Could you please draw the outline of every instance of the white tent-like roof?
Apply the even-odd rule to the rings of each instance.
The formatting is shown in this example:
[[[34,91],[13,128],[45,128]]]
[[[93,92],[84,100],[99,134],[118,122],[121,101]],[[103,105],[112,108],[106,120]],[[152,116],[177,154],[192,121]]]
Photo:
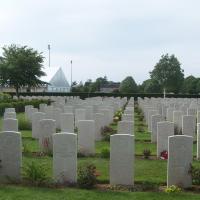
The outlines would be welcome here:
[[[49,82],[50,85],[48,87],[48,91],[55,92],[69,92],[70,90],[70,86],[62,69],[63,68],[59,68],[55,74],[54,75]]]

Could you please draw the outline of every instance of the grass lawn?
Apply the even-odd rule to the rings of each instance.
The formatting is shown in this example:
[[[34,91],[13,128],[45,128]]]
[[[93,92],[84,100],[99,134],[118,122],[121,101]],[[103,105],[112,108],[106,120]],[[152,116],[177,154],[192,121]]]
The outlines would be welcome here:
[[[43,199],[52,200],[88,200],[143,200],[155,200],[159,199],[166,200],[199,200],[200,196],[196,194],[191,193],[169,194],[164,193],[146,192],[118,192],[106,191],[94,190],[74,189],[70,188],[62,189],[58,189],[36,188],[32,187],[12,186],[1,186],[0,189],[0,200],[25,200],[29,199],[34,200],[45,200]]]
[[[179,194],[167,194],[163,192],[120,192],[112,191],[90,190],[86,190],[74,188],[65,188],[61,189],[49,188],[36,188],[28,186],[6,185],[2,185],[0,188],[0,199],[10,200],[11,199],[19,200],[23,199],[34,199],[38,200],[43,199],[70,199],[74,200],[79,199],[116,199],[114,200],[129,199],[149,200],[158,199],[170,200],[173,199],[180,200],[188,199],[193,200],[200,199],[200,195],[187,192],[182,192]],[[159,185],[166,185],[167,171],[167,161],[156,159],[156,144],[151,144],[150,135],[144,122],[140,120],[138,113],[135,113],[135,154],[134,179],[136,184],[149,183]],[[17,115],[19,122],[20,131],[22,134],[22,142],[25,150],[30,153],[23,154],[23,163],[22,172],[27,164],[33,161],[43,165],[45,167],[48,177],[52,177],[52,156],[40,156],[42,157],[33,156],[31,152],[39,152],[38,140],[32,139],[31,134],[30,126],[25,119],[25,117],[23,113]],[[96,157],[90,157],[78,158],[78,167],[85,163],[94,163],[100,175],[98,179],[99,184],[109,184],[109,159],[99,157],[99,156],[103,148],[109,148],[110,144],[106,141],[96,142]],[[143,149],[150,149],[153,156],[151,159],[143,159]],[[194,160],[194,165],[195,165],[200,167],[200,162]],[[196,155],[196,145],[195,143],[193,154]],[[117,125],[112,125],[112,128],[116,129]],[[0,119],[0,127],[2,123],[2,119]]]

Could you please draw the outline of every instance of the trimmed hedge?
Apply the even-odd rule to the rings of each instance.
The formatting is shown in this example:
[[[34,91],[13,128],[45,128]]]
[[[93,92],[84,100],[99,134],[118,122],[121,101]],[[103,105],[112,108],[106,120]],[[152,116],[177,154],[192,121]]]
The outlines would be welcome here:
[[[5,109],[6,108],[15,108],[15,109],[17,113],[22,112],[26,111],[25,110],[25,106],[28,105],[32,105],[36,108],[39,108],[39,104],[44,103],[48,104],[49,106],[50,102],[49,100],[30,100],[32,101],[26,100],[11,100],[13,101],[3,102],[1,100],[0,105],[0,116],[3,116]]]
[[[78,96],[82,99],[84,99],[90,97],[95,97],[99,96],[106,97],[129,97],[127,98],[133,97],[136,99],[139,97],[143,98],[146,97],[158,97],[156,98],[165,96],[164,95],[163,93],[125,93],[124,94],[120,93],[87,93],[71,92],[67,93],[55,92],[26,92],[22,93],[21,93],[18,95],[25,96]],[[198,94],[166,94],[166,97],[171,98],[200,98],[200,95]],[[15,93],[7,93],[9,94],[14,97]]]

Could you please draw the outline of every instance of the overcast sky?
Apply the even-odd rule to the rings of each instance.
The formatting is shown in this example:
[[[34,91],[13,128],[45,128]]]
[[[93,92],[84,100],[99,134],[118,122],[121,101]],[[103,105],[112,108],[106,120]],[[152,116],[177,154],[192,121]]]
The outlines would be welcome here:
[[[0,0],[0,47],[14,43],[22,45],[27,45],[36,49],[46,57],[44,65],[49,74],[46,79],[50,79],[55,68],[62,67],[70,83],[70,60],[73,60],[73,80],[80,81],[85,81],[90,78],[94,80],[98,77],[106,75],[109,80],[118,81],[122,80],[127,76],[133,76],[137,83],[142,83],[145,79],[149,78],[149,71],[151,71],[162,55],[166,53],[175,54],[181,63],[186,75],[193,75],[200,78],[200,0],[106,0]],[[48,44],[51,44],[51,69],[48,68]]]

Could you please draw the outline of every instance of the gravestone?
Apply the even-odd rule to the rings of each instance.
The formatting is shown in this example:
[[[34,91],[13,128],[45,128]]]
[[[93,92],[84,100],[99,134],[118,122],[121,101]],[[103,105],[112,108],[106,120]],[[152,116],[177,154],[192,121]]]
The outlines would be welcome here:
[[[59,108],[54,108],[53,113],[54,111],[54,119],[56,122],[56,128],[59,129],[61,128],[60,125],[61,127],[60,122],[60,116],[62,112],[63,111]]]
[[[74,113],[74,107],[72,106],[64,106],[64,113]]]
[[[134,125],[133,121],[119,121],[118,123],[117,130],[117,134],[129,134],[134,135]]]
[[[22,146],[21,135],[19,132],[9,131],[2,131],[4,132],[0,132],[0,162],[0,183],[3,183],[8,182],[11,180],[16,181],[20,181],[21,179],[22,158]]]
[[[104,116],[104,124],[105,122],[104,126],[108,126],[110,123],[110,116],[109,111],[110,113],[109,109],[99,109],[98,112],[103,114]]]
[[[164,121],[164,120],[163,116],[159,115],[152,115],[151,119],[152,123],[151,127],[152,127],[151,137],[151,141],[152,143],[156,143],[157,141],[157,123],[163,121]]]
[[[192,155],[193,139],[191,136],[181,135],[177,135],[175,136],[170,136],[169,139],[169,145],[168,150],[169,148],[168,157],[167,178],[167,186],[175,185],[180,187],[187,188],[192,186],[192,179],[191,174],[188,173],[190,169],[190,165],[192,164]]]
[[[79,121],[78,122],[78,146],[79,152],[85,155],[88,155],[95,154],[95,124],[94,120],[81,120]]]
[[[5,108],[5,113],[8,112],[16,112],[15,109],[16,108]]]
[[[40,134],[39,135],[39,143],[40,147],[43,152],[52,152],[53,148],[52,140],[52,136],[55,132],[56,134],[56,121],[51,119],[42,119],[44,120],[40,120],[39,125]]]
[[[61,122],[60,120],[61,126],[61,132],[75,133],[74,132],[74,114],[72,113],[62,113],[60,116],[60,118]]]
[[[197,123],[197,159],[200,160],[200,123]]]
[[[152,126],[151,128],[152,124],[152,120],[151,122],[152,119],[152,116],[155,115],[159,114],[158,113],[158,110],[149,110],[148,113],[148,131],[152,132],[150,131],[152,131]]]
[[[16,119],[6,118],[8,119],[3,119],[2,122],[2,131],[9,131],[18,132],[18,120]]]
[[[103,113],[95,113],[94,117],[95,123],[95,139],[96,141],[100,141],[102,138],[101,132],[103,127],[104,127],[105,122],[104,115]]]
[[[182,116],[182,134],[185,135],[192,136],[194,140],[195,134],[196,120],[195,116],[191,115],[184,115],[186,116]]]
[[[85,109],[75,109],[75,126],[77,126],[78,121],[81,120],[85,120],[86,118],[86,113]]]
[[[174,108],[170,107],[168,108],[167,109],[167,116],[166,117],[167,121],[173,122],[173,116]]]
[[[33,112],[32,119],[32,138],[34,138],[39,139],[40,135],[40,124],[39,122],[44,119],[45,119],[46,114],[41,112],[35,112],[34,114]]]
[[[53,134],[53,174],[55,182],[64,184],[65,183],[76,183],[77,179],[77,135],[72,133],[61,133],[63,132],[59,133]]]
[[[5,119],[9,118],[16,119],[16,112],[5,112],[4,115],[4,119]]]
[[[161,152],[166,151],[168,152],[168,138],[169,136],[173,136],[174,134],[174,123],[172,122],[164,121],[162,122],[158,122],[157,125],[157,157],[160,157],[161,153]]]
[[[122,114],[122,121],[133,121],[134,119],[134,115],[132,114]]]
[[[43,112],[44,114],[45,110],[46,106],[47,108],[47,104],[42,103],[40,104],[39,105],[39,112]]]
[[[117,135],[112,135],[110,138],[110,184],[113,185],[134,185],[134,136],[129,134],[115,134]]]
[[[182,131],[182,120],[183,112],[181,111],[174,111],[173,114],[173,120],[175,127],[176,128],[178,133],[180,134]]]

